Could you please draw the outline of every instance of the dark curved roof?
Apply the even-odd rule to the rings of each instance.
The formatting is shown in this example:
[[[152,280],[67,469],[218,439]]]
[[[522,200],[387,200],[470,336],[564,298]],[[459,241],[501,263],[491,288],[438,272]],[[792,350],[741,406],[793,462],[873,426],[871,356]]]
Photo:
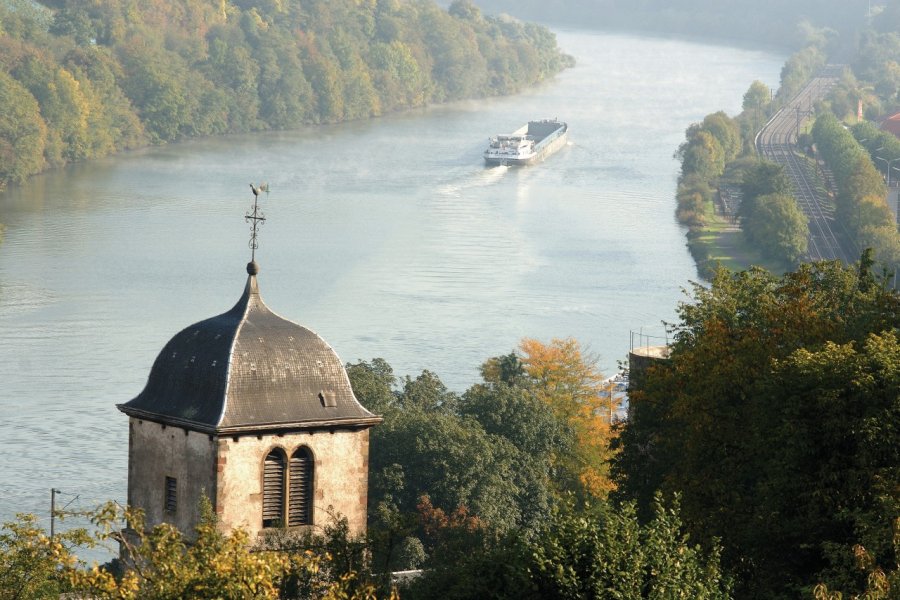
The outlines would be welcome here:
[[[243,294],[235,306],[227,312],[187,327],[172,338],[157,357],[143,391],[130,402],[118,405],[119,410],[131,416],[211,433],[232,433],[334,426],[371,426],[382,420],[360,405],[353,393],[344,367],[334,350],[317,334],[272,312],[261,299],[255,274],[250,274]]]

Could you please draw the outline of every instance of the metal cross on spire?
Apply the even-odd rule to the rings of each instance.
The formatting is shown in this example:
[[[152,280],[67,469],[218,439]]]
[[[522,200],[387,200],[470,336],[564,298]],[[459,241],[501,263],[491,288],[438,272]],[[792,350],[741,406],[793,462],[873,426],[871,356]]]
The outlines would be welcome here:
[[[251,235],[249,245],[251,249],[251,263],[255,262],[255,251],[258,247],[258,227],[264,223],[266,219],[265,215],[259,210],[258,203],[258,199],[261,192],[265,192],[268,196],[269,186],[266,182],[256,186],[250,182],[250,187],[254,196],[254,201],[252,206],[252,210],[245,215],[245,221],[252,223],[251,228]]]

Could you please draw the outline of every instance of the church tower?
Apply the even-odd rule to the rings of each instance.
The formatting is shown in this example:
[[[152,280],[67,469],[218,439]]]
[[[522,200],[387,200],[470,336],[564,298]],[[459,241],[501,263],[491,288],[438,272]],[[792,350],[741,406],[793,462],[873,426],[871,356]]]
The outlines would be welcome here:
[[[257,263],[253,260],[247,266],[248,278],[243,292],[233,309],[185,328],[167,343],[152,366],[145,389],[134,399],[117,407],[129,417],[128,505],[144,510],[148,528],[167,521],[189,535],[198,523],[200,498],[208,496],[224,532],[242,526],[253,538],[268,528],[300,528],[325,525],[334,513],[346,517],[353,533],[365,532],[368,477],[368,429],[382,420],[368,411],[356,400],[343,364],[332,348],[317,334],[272,312],[260,298]]]

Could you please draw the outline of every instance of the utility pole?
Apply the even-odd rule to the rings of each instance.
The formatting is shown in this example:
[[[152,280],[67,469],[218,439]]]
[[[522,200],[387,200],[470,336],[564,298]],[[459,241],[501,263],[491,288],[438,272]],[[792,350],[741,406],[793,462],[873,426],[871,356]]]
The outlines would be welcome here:
[[[56,494],[60,491],[54,488],[51,488],[51,499],[50,522],[50,539],[53,540],[55,533],[55,519],[56,513],[55,502]]]

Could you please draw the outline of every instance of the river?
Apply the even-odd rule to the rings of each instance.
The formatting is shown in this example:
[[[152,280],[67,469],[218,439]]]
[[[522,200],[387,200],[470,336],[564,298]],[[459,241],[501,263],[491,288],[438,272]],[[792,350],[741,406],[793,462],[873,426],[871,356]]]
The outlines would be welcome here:
[[[269,181],[272,193],[260,197],[267,220],[261,229],[257,255],[261,293],[271,309],[318,332],[346,362],[383,356],[401,376],[434,370],[451,389],[461,391],[476,381],[482,360],[514,349],[521,338],[575,337],[597,354],[602,368],[611,374],[628,352],[631,330],[660,331],[660,322],[673,319],[682,291],[697,275],[673,210],[678,163],[672,157],[688,125],[715,111],[738,112],[743,94],[754,79],[776,86],[784,56],[770,52],[635,35],[561,31],[558,42],[579,64],[544,84],[516,96],[455,103],[364,121],[290,132],[214,138],[143,150],[47,173],[0,195],[0,221],[6,225],[0,260],[0,520],[10,520],[16,512],[36,512],[47,525],[51,486],[60,489],[59,506],[80,510],[107,499],[125,500],[128,419],[114,408],[140,392],[155,357],[167,340],[184,326],[231,308],[245,285],[249,229],[243,218],[253,198],[247,183]],[[557,117],[570,123],[570,143],[541,165],[519,169],[483,167],[481,156],[489,135],[511,131],[531,118]]]

